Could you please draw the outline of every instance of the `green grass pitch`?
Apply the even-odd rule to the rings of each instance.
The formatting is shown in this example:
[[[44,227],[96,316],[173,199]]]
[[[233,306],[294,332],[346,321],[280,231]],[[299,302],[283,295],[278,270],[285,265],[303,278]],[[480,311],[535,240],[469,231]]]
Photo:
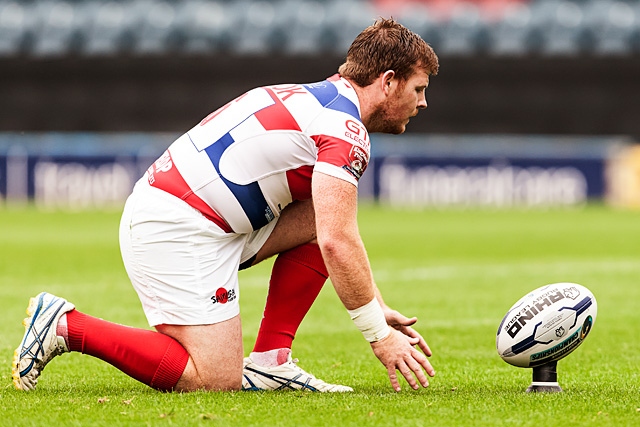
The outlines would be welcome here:
[[[294,392],[272,393],[219,393],[163,394],[150,389],[95,358],[74,353],[60,357],[48,365],[35,392],[19,392],[12,387],[10,368],[13,352],[23,334],[22,320],[29,297],[45,290],[66,297],[84,312],[116,322],[139,327],[148,326],[122,266],[117,242],[118,212],[45,213],[30,209],[0,209],[0,376],[0,426],[127,426],[131,425],[296,426],[640,426],[640,212],[618,211],[599,206],[558,210],[476,210],[410,211],[362,206],[360,212],[360,227],[378,284],[388,304],[407,315],[418,315],[417,329],[425,336],[434,353],[431,361],[438,373],[427,390],[411,391],[405,382],[402,392],[392,392],[385,371],[349,319],[329,283],[303,323],[292,350],[302,367],[326,380],[352,385],[354,394],[329,395]],[[574,281],[590,288],[598,300],[599,312],[593,331],[584,344],[558,365],[562,394],[525,394],[532,371],[506,365],[495,352],[495,333],[502,316],[517,299],[534,288],[559,281]],[[271,262],[241,272],[241,301],[246,353],[251,349],[261,314]]]

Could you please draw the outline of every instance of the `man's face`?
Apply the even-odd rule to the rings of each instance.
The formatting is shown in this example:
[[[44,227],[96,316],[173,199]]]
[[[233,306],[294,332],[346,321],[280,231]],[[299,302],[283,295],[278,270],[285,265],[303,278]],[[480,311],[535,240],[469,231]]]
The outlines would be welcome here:
[[[404,83],[396,79],[392,83],[387,97],[376,108],[367,127],[370,133],[377,132],[396,134],[400,134],[404,132],[410,118],[416,116],[419,109],[423,109],[427,107],[425,92],[429,82],[429,77],[426,72],[422,70],[418,70]]]

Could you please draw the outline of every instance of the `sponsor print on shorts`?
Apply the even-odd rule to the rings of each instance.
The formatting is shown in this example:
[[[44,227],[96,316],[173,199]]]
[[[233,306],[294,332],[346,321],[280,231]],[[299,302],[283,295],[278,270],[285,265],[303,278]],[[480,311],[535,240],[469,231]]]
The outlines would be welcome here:
[[[237,297],[235,289],[226,290],[223,286],[217,290],[215,295],[211,297],[212,304],[225,304],[232,301],[236,299]]]

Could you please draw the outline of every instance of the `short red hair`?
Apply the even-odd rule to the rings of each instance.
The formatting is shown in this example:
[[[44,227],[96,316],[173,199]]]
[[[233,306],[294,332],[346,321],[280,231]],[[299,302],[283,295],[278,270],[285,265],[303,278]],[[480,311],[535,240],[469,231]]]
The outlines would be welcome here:
[[[433,49],[418,35],[392,19],[380,18],[372,25],[363,30],[355,39],[348,50],[346,60],[338,69],[340,75],[351,80],[361,87],[369,86],[382,73],[388,70],[393,70],[396,77],[405,82],[417,69],[422,69],[429,75],[437,75],[439,67],[438,58]]]

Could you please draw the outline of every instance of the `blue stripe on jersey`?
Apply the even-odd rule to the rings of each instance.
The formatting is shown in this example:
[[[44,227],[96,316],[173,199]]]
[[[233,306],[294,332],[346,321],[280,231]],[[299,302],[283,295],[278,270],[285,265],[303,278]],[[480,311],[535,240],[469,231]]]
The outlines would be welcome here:
[[[302,85],[314,96],[323,107],[343,112],[350,115],[360,121],[360,117],[357,106],[353,102],[343,95],[339,93],[335,85],[328,81],[318,83]]]
[[[238,201],[248,218],[254,230],[256,230],[266,225],[274,217],[273,213],[266,200],[258,183],[256,182],[246,185],[242,185],[236,184],[226,179],[220,172],[219,165],[221,156],[224,152],[234,141],[229,132],[217,141],[204,149],[222,180],[230,190]]]

